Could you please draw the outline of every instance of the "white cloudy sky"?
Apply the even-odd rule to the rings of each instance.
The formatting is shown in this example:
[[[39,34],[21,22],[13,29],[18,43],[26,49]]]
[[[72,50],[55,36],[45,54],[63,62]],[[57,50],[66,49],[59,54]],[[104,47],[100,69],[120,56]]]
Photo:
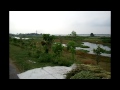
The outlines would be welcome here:
[[[16,34],[19,33],[35,33],[37,29],[38,34],[39,33],[43,33],[56,34],[70,34],[73,30],[76,31],[77,34],[88,34],[92,33],[97,34],[111,34],[111,12],[109,11],[9,11],[9,32],[12,33]]]

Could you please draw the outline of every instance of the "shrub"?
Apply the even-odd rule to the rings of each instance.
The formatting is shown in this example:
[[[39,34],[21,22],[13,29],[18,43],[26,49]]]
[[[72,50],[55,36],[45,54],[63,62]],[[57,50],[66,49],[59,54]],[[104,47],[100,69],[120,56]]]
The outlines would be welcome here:
[[[93,52],[97,55],[96,58],[97,66],[100,61],[99,58],[100,58],[100,54],[105,52],[105,50],[98,45],[99,46],[95,49],[93,49]]]
[[[92,33],[89,35],[92,37],[94,37],[94,34]]]
[[[78,64],[80,65],[76,65],[78,66],[74,69],[70,71],[66,74],[66,79],[110,79],[111,78],[110,74],[111,76],[111,73],[104,70],[98,66],[88,65],[82,64]]]
[[[67,46],[67,50],[69,50],[72,54],[72,59],[75,60],[75,58],[74,58],[76,50],[75,49],[75,42],[73,41],[69,41],[71,42],[68,42]]]
[[[93,73],[89,71],[82,71],[78,73],[71,77],[70,79],[101,79],[99,77],[95,77],[94,73]]]
[[[55,56],[60,57],[62,53],[63,49],[63,47],[61,43],[55,43],[57,44],[53,44],[52,49],[55,55]]]
[[[41,53],[38,59],[40,63],[41,62],[51,62],[52,60],[52,55],[51,54]]]
[[[52,61],[52,63],[62,66],[71,66],[72,63],[73,65],[73,61],[69,59],[64,57],[65,58],[61,57],[59,58],[55,57]]]
[[[46,53],[48,53],[50,48],[51,48],[51,46],[55,38],[55,36],[54,35],[50,36],[50,34],[43,34],[43,40],[45,40],[40,43],[44,46],[45,52]]]

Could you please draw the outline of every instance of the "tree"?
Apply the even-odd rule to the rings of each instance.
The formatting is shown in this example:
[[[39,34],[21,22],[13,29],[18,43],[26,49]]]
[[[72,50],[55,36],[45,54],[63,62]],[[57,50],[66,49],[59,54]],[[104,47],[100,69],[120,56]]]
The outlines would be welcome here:
[[[97,55],[96,58],[97,66],[100,61],[100,54],[105,52],[105,50],[98,45],[99,46],[95,49],[93,49],[93,52]]]
[[[92,37],[94,37],[94,34],[92,33],[89,35]]]
[[[73,41],[69,41],[71,42],[68,42],[67,46],[67,50],[71,50],[70,51],[72,54],[72,58],[74,61],[75,49],[75,42]]]
[[[72,36],[76,37],[76,33],[77,32],[73,31],[71,32],[71,36]]]
[[[40,43],[44,46],[45,52],[46,53],[50,52],[49,51],[50,48],[51,50],[51,46],[53,42],[55,37],[53,36],[55,35],[50,36],[50,34],[43,34],[43,41]]]
[[[61,54],[62,54],[63,48],[62,44],[58,42],[58,43],[53,44],[53,45],[52,49],[55,55],[56,56],[60,58]]]

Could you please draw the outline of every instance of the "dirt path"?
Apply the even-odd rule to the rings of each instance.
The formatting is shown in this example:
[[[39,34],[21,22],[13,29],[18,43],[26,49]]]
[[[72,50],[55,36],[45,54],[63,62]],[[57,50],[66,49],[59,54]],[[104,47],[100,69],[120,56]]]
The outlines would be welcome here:
[[[19,79],[19,77],[17,75],[19,72],[17,68],[15,66],[11,60],[10,58],[9,60],[9,79]]]

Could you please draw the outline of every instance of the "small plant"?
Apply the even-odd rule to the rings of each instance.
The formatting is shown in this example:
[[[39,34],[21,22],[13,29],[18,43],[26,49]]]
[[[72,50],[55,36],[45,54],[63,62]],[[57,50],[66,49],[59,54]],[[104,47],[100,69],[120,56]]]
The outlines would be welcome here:
[[[55,55],[56,56],[60,58],[61,55],[63,50],[63,47],[61,43],[57,43],[53,45],[52,49]]]
[[[100,54],[105,52],[105,50],[98,45],[99,46],[95,49],[93,49],[93,52],[97,55],[96,58],[97,66],[100,61],[99,58],[100,60]]]
[[[52,63],[62,66],[71,66],[72,63],[73,65],[73,61],[69,59],[64,57],[65,58],[61,57],[60,59],[58,58],[54,58],[52,61]]]
[[[67,50],[69,50],[72,54],[72,58],[74,61],[75,57],[74,59],[75,53],[75,42],[73,41],[69,41],[71,42],[68,42],[67,46]]]

